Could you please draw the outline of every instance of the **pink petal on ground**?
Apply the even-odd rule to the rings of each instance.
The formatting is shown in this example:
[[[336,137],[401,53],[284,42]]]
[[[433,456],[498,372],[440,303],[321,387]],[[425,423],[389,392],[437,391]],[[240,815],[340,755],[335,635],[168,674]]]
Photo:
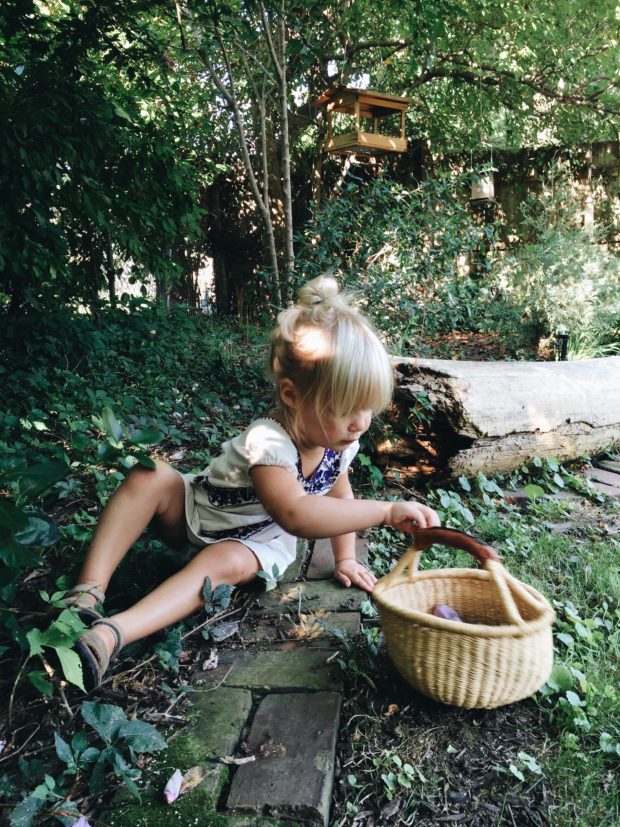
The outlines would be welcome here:
[[[177,768],[166,784],[164,791],[164,796],[166,803],[170,804],[178,798],[183,781],[183,775],[179,769]]]
[[[78,820],[74,822],[71,826],[72,827],[91,827],[85,816],[81,815]]]

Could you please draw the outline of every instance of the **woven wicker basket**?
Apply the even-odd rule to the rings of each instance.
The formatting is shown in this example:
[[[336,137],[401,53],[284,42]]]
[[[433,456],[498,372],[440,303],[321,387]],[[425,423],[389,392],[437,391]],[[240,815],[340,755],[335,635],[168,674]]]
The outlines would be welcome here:
[[[511,576],[497,559],[494,550],[464,533],[442,528],[416,529],[413,547],[405,553],[392,572],[377,582],[372,595],[380,611],[382,626],[389,654],[402,677],[421,693],[443,703],[468,708],[492,708],[524,699],[540,688],[549,676],[553,663],[552,625],[556,615],[546,598],[534,589]],[[436,542],[468,551],[484,566],[484,570],[468,569],[418,570],[421,551]],[[442,619],[431,614],[437,603],[447,604],[458,612],[464,622]]]

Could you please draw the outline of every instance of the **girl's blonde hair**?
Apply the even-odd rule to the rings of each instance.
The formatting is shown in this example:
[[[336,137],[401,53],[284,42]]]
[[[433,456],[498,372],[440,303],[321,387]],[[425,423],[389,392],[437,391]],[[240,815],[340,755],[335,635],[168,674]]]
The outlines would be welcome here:
[[[299,437],[299,424],[294,412],[280,398],[278,389],[281,379],[291,379],[304,401],[312,400],[319,417],[327,412],[338,417],[345,417],[359,410],[383,411],[390,402],[393,391],[393,372],[388,354],[371,324],[355,307],[353,294],[340,293],[337,281],[330,276],[321,276],[308,282],[299,290],[297,303],[279,314],[277,325],[271,336],[270,368],[276,388],[276,401],[286,426],[294,436]]]

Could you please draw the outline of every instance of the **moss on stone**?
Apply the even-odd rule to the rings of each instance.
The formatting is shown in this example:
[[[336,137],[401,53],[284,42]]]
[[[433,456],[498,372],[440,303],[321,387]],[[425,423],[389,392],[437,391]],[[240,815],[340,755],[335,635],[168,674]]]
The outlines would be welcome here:
[[[228,777],[229,767],[205,761],[205,746],[190,733],[171,740],[167,749],[154,760],[144,774],[144,779],[148,786],[140,790],[142,802],[138,801],[125,790],[121,790],[115,802],[114,808],[106,814],[106,821],[113,827],[171,827],[178,825],[188,827],[195,824],[201,827],[218,827],[227,823],[215,811],[222,789]],[[171,805],[166,804],[163,798],[163,792],[166,782],[178,767],[183,773],[195,766],[204,766],[208,772],[200,786],[181,797]]]

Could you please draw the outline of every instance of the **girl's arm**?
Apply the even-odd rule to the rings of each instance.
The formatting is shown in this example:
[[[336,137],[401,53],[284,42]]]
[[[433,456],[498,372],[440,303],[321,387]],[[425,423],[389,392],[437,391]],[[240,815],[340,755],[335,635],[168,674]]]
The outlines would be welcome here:
[[[330,538],[363,530],[379,524],[389,525],[402,531],[411,532],[414,527],[429,527],[439,525],[437,514],[426,506],[413,502],[396,502],[373,500],[344,499],[327,496],[309,495],[289,470],[278,466],[255,466],[250,470],[253,484],[259,498],[266,510],[283,529],[294,536],[313,539]]]
[[[376,579],[373,573],[355,558],[355,533],[349,533],[331,538],[331,542],[335,563],[334,577],[346,587],[355,585],[369,592],[373,589]],[[342,500],[353,500],[354,496],[347,472],[340,475],[336,483],[326,496]]]

